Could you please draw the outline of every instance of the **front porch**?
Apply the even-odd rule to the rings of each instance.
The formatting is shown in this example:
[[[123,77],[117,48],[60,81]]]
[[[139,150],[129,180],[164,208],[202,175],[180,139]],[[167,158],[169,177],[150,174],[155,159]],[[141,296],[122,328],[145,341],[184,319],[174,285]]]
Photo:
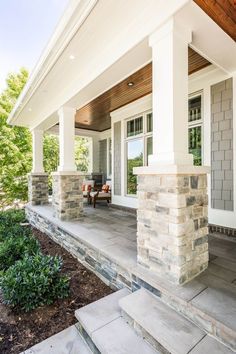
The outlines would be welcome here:
[[[235,324],[236,308],[236,243],[209,236],[210,261],[208,269],[199,276],[185,285],[175,285],[157,275],[153,272],[144,268],[137,263],[136,226],[136,219],[135,215],[111,208],[101,204],[95,210],[89,206],[84,208],[84,216],[78,221],[62,221],[53,217],[53,209],[50,204],[46,206],[27,206],[26,211],[31,224],[47,234],[54,240],[62,245],[106,283],[114,289],[126,287],[133,291],[143,287],[147,289],[157,296],[165,303],[181,313],[210,334],[216,337],[230,347],[236,349],[236,328]]]

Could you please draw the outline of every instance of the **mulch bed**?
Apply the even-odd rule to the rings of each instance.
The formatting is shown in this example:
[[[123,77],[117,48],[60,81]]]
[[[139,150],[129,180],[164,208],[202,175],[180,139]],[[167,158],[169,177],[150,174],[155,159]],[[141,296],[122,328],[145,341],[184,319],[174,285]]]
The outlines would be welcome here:
[[[101,281],[97,276],[87,269],[81,264],[68,252],[49,238],[49,237],[35,229],[33,231],[35,236],[40,242],[43,253],[53,255],[60,255],[63,259],[63,273],[67,274],[70,278],[70,296],[65,299],[56,301],[53,305],[46,305],[28,313],[24,313],[11,309],[2,303],[0,297],[0,354],[18,354],[23,351],[38,343],[56,333],[76,323],[76,319],[74,315],[75,310],[112,293],[112,290]]]

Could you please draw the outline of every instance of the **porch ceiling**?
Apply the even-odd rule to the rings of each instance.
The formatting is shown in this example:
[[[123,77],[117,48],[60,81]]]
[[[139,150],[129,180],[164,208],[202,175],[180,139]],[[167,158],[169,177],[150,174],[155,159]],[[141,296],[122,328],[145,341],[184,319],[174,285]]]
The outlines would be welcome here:
[[[235,42],[236,40],[236,5],[235,0],[217,0],[213,1],[201,0],[194,0],[195,3],[202,8],[202,10],[218,24]]]
[[[75,119],[75,124],[76,128],[93,130],[98,131],[103,131],[109,129],[111,126],[110,112],[111,112],[152,92],[152,63],[145,66],[93,100],[78,110],[77,111]],[[192,49],[189,48],[188,56],[189,58],[189,75],[212,64]],[[133,83],[133,86],[129,86],[128,83]]]

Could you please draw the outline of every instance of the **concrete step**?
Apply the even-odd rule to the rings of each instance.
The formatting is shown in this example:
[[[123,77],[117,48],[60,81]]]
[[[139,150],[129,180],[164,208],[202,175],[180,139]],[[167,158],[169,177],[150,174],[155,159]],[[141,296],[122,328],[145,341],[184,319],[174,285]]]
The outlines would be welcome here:
[[[207,336],[205,332],[174,310],[162,302],[161,300],[146,289],[141,289],[119,300],[119,303],[124,317],[138,332],[158,350],[162,353],[168,352],[173,354],[198,353],[207,353],[212,348],[211,352],[215,354],[226,353],[232,353],[232,351],[216,340]]]
[[[104,298],[86,306],[76,311],[75,314],[79,322],[77,328],[89,346],[92,352],[98,354],[98,353],[107,354],[155,354],[160,353],[155,349],[135,332],[122,318],[119,306],[119,300],[129,295],[131,293],[126,289],[122,289]]]
[[[92,353],[90,349],[87,344],[78,332],[74,325],[54,335],[25,351],[20,354],[69,354],[67,353],[74,354],[90,354]]]

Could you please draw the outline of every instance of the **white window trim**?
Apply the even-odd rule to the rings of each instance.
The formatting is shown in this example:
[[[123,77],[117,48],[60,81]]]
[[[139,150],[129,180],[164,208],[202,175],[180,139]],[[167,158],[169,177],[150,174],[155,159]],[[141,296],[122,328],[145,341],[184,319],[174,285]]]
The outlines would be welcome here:
[[[127,156],[128,158],[127,144],[129,141],[133,141],[142,139],[143,141],[143,166],[147,166],[148,161],[147,154],[147,138],[153,136],[153,132],[147,132],[147,114],[152,113],[152,109],[148,109],[147,111],[141,112],[130,117],[125,119],[124,122],[124,142],[123,146],[124,150],[124,194],[125,197],[137,198],[137,194],[128,194],[127,191]],[[143,132],[139,134],[129,137],[127,135],[127,123],[132,120],[134,120],[139,117],[143,117]]]
[[[191,128],[199,127],[200,125],[201,129],[201,165],[204,165],[204,101],[203,103],[204,95],[203,90],[201,90],[190,94],[188,98],[188,103],[190,99],[201,96],[201,119],[196,120],[189,122],[188,120],[188,130]]]

